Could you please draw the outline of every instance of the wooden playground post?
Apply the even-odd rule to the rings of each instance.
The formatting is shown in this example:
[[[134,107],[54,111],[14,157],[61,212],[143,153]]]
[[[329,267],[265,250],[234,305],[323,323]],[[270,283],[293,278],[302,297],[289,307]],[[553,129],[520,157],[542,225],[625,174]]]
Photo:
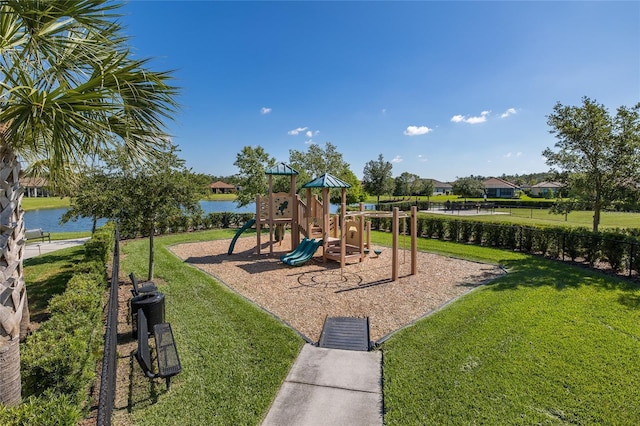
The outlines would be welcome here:
[[[411,210],[411,220],[410,224],[411,230],[411,275],[417,275],[417,207],[412,205]]]
[[[399,208],[394,206],[393,210],[392,225],[392,281],[397,281],[398,277],[398,255],[399,217]]]
[[[346,238],[347,234],[345,229],[346,209],[346,189],[342,188],[341,198],[340,225],[340,246],[341,244],[340,253],[340,257],[341,273],[345,265],[346,249]]]
[[[260,255],[261,247],[261,222],[262,224],[261,215],[261,204],[262,202],[260,194],[257,194],[256,199],[256,227],[257,249],[257,254]]]
[[[272,176],[273,175],[269,174],[268,182],[269,188],[269,203],[268,207],[269,215],[268,221],[269,225],[269,234],[270,254],[273,254],[273,240],[274,234],[273,223],[274,225],[273,218],[273,203],[272,180]]]
[[[296,249],[299,243],[299,239],[298,208],[298,201],[296,191],[296,176],[292,173],[290,181],[291,188],[290,189],[290,194],[292,206],[291,210],[292,214],[291,221],[291,244],[290,246],[292,250]]]
[[[323,209],[323,261],[326,262],[327,258],[326,256],[327,252],[329,233],[329,219],[330,211],[329,192],[329,188],[323,188],[322,193],[323,201],[322,199]]]

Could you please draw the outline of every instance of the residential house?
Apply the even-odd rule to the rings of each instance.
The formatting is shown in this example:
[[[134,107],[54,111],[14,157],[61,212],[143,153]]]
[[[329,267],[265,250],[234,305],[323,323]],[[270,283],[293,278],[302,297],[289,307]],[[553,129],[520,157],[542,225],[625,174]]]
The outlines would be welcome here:
[[[563,186],[560,182],[547,182],[545,181],[531,186],[530,194],[533,196],[545,196],[549,193],[553,198],[557,197]]]
[[[502,179],[498,178],[490,178],[484,181],[484,185],[485,193],[488,198],[516,198],[517,196],[516,191],[519,189],[517,185]]]
[[[19,183],[24,192],[23,193],[25,197],[49,197],[50,195],[48,188],[48,179],[41,177],[23,177],[19,179]]]
[[[429,179],[433,184],[434,189],[433,191],[433,195],[447,195],[452,193],[453,191],[453,187],[450,183],[441,182],[435,179]]]
[[[217,181],[215,182],[210,184],[209,186],[212,192],[216,194],[225,194],[232,193],[236,191],[236,187],[234,185],[230,184],[221,181]]]

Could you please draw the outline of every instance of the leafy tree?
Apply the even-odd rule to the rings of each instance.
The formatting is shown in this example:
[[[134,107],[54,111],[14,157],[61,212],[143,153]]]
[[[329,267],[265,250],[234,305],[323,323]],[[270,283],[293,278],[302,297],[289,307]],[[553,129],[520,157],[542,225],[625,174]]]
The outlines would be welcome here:
[[[152,281],[154,274],[154,237],[157,233],[160,225],[168,219],[188,215],[194,216],[201,215],[202,211],[199,201],[204,194],[204,190],[198,179],[194,179],[194,174],[184,166],[184,161],[178,158],[174,147],[159,158],[153,167],[147,167],[126,171],[121,180],[122,184],[120,188],[123,193],[120,208],[115,211],[115,218],[119,221],[123,235],[149,237],[149,256],[148,279]]]
[[[582,204],[579,200],[573,199],[559,199],[552,205],[549,211],[550,214],[560,214],[565,216],[565,221],[568,221],[568,214],[573,211],[582,208]]]
[[[0,403],[11,405],[20,403],[19,339],[28,329],[29,316],[22,264],[24,228],[19,181],[21,166],[18,157],[31,164],[48,159],[50,186],[57,187],[87,159],[101,154],[106,147],[123,145],[133,161],[143,162],[154,159],[156,152],[168,145],[163,122],[174,115],[176,88],[170,84],[171,73],[151,71],[146,59],[134,60],[131,56],[127,37],[123,34],[116,11],[120,4],[112,1],[55,1],[1,0],[0,5],[0,153],[2,176],[0,183],[0,203],[5,207],[0,222],[0,260],[8,272],[2,278],[0,293],[13,295],[3,298],[0,313],[3,320],[0,329],[0,375],[6,378],[0,388]]]
[[[555,135],[557,139],[554,152],[549,147],[543,152],[548,164],[570,192],[576,195],[580,200],[589,204],[594,211],[593,220],[593,231],[597,232],[600,221],[601,210],[609,206],[626,190],[635,187],[640,180],[637,166],[640,162],[640,103],[632,108],[619,107],[615,116],[611,116],[603,105],[584,96],[581,106],[567,106],[557,103],[548,118],[548,124],[551,128],[550,133]]]
[[[105,169],[93,168],[83,173],[75,182],[75,190],[72,191],[70,197],[70,207],[63,215],[60,220],[61,223],[66,223],[70,221],[74,221],[80,218],[90,218],[92,221],[92,234],[95,232],[98,220],[102,218],[115,218],[115,211],[119,209],[123,202],[120,183],[116,177],[110,174]]]
[[[276,159],[268,155],[262,146],[258,146],[254,148],[250,146],[245,146],[240,153],[236,154],[236,160],[234,164],[239,170],[237,177],[237,183],[239,187],[237,194],[236,202],[240,207],[245,206],[255,201],[256,194],[265,194],[268,190],[268,180],[265,171],[276,164]]]
[[[328,173],[339,178],[352,185],[347,191],[347,200],[357,200],[361,197],[358,195],[361,191],[360,184],[357,179],[353,182],[347,182],[354,176],[350,169],[350,165],[344,161],[342,155],[332,143],[326,142],[324,149],[316,144],[309,145],[307,152],[295,150],[290,150],[290,156],[289,160],[290,166],[297,170],[300,174],[297,181],[300,186],[326,173]],[[341,191],[333,190],[330,195],[332,202],[340,202],[341,198]]]
[[[92,218],[95,226],[96,221],[101,218],[116,220],[120,226],[121,235],[126,238],[133,238],[138,236],[149,237],[150,250],[148,279],[152,280],[154,272],[154,237],[159,230],[158,226],[172,218],[202,214],[199,201],[206,191],[201,177],[193,173],[185,167],[184,161],[177,156],[177,147],[172,147],[156,160],[156,164],[133,167],[120,152],[114,151],[102,167],[95,167],[79,179],[75,194],[71,196],[71,207],[60,220],[64,222],[82,217]]]
[[[482,180],[472,177],[458,178],[452,185],[453,193],[461,197],[482,197],[484,190],[484,186]]]
[[[415,194],[419,191],[420,179],[418,175],[406,172],[403,172],[400,176],[396,177],[395,182],[394,196],[411,196]]]
[[[366,201],[366,195],[363,190],[359,180],[351,170],[346,170],[340,178],[345,182],[352,186],[346,191],[346,204],[353,204]],[[341,193],[339,194],[336,192],[332,194],[330,201],[335,204],[341,203]]]
[[[392,193],[394,182],[392,176],[392,163],[384,160],[383,155],[379,153],[378,160],[372,160],[366,163],[363,173],[363,179],[362,184],[365,191],[370,194],[377,196],[377,204],[379,204],[379,200],[381,195]]]
[[[420,195],[425,195],[428,197],[432,196],[435,189],[435,186],[432,179],[420,179],[419,185],[419,189],[418,191]]]

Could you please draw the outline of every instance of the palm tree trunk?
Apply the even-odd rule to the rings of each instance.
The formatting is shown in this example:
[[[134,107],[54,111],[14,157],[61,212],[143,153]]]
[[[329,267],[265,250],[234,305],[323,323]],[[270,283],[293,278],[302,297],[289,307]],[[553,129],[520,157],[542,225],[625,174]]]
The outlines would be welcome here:
[[[21,167],[14,152],[7,146],[0,145],[0,403],[7,405],[15,405],[21,402],[20,358],[19,345],[19,338],[25,338],[29,327],[29,315],[23,269],[23,248],[25,243],[23,213],[21,206],[22,193],[19,184],[19,177],[21,173]]]

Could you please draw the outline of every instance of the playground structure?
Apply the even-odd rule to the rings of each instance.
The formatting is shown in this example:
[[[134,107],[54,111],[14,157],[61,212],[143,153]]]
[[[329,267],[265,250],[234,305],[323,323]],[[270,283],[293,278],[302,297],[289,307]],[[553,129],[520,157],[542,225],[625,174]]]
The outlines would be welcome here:
[[[371,217],[392,217],[392,280],[396,281],[398,277],[399,219],[409,217],[396,208],[391,212],[375,212],[365,211],[364,204],[360,203],[359,211],[346,212],[346,190],[351,185],[329,174],[325,174],[301,186],[306,191],[304,200],[296,192],[296,177],[299,173],[284,163],[280,163],[264,172],[268,175],[268,193],[266,197],[260,195],[256,196],[256,252],[261,255],[262,243],[262,228],[269,227],[269,251],[273,254],[274,244],[283,239],[285,226],[290,229],[291,246],[292,252],[280,258],[283,262],[292,265],[300,265],[312,258],[318,248],[322,247],[323,261],[332,260],[340,263],[341,270],[347,262],[363,262],[370,249]],[[416,240],[417,210],[413,207],[410,214],[411,226],[411,275],[415,275],[417,268],[416,261],[417,245]],[[290,193],[273,193],[273,176],[290,176]],[[341,205],[339,214],[333,216],[330,211],[330,191],[333,187],[341,189]],[[231,255],[236,239],[243,231],[254,224],[253,222],[237,232],[228,251]],[[322,190],[322,200],[312,193],[313,188]]]

